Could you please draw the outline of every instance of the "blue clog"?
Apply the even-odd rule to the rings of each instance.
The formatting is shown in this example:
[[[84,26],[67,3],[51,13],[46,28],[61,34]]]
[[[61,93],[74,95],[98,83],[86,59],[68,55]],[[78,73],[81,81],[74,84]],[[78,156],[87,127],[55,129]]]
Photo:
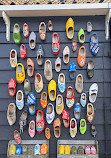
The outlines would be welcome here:
[[[93,55],[97,55],[99,51],[99,47],[98,36],[96,32],[95,32],[91,34],[90,43],[90,49]]]
[[[40,155],[40,145],[38,144],[36,145],[35,146],[34,151],[34,155]]]
[[[17,145],[16,148],[16,155],[22,155],[22,146],[21,145]]]
[[[79,103],[76,103],[74,107],[74,115],[76,120],[79,120],[80,118],[81,107]]]
[[[75,78],[76,66],[74,62],[72,62],[69,67],[69,75],[70,79],[74,79]]]
[[[58,88],[61,93],[63,93],[64,92],[66,88],[65,79],[65,75],[62,73],[60,73],[58,77]]]
[[[30,115],[34,115],[36,111],[36,98],[34,94],[35,93],[29,93],[28,97],[27,98],[28,110]]]
[[[51,124],[55,117],[55,113],[53,104],[49,103],[47,106],[46,115],[46,119],[48,124]],[[49,110],[49,109],[51,109],[50,113]]]

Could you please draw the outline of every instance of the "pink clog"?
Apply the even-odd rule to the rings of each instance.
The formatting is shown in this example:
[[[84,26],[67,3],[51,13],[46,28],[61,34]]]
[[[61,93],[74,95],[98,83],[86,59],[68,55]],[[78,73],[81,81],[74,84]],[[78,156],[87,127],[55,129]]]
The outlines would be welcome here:
[[[33,138],[35,134],[35,121],[33,120],[29,123],[29,127],[28,131],[31,138]]]

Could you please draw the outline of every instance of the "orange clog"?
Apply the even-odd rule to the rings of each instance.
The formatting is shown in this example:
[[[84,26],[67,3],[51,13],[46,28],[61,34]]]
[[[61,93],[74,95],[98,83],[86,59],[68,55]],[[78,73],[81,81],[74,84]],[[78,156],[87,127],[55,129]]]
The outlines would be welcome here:
[[[45,108],[46,108],[47,104],[47,93],[46,92],[42,92],[40,102],[42,107]]]
[[[79,49],[78,53],[77,62],[80,67],[83,67],[85,65],[86,57],[86,50],[84,46],[81,46]]]
[[[51,135],[50,130],[51,129],[47,128],[45,130],[45,135],[47,139],[50,139]]]
[[[23,25],[23,33],[24,37],[28,37],[29,35],[29,28],[27,24],[25,22]]]
[[[43,155],[47,154],[47,150],[48,150],[47,144],[44,143],[44,145],[43,143],[40,149],[40,154]]]
[[[60,137],[61,131],[61,122],[59,118],[56,118],[53,124],[54,134],[55,137],[58,138]]]

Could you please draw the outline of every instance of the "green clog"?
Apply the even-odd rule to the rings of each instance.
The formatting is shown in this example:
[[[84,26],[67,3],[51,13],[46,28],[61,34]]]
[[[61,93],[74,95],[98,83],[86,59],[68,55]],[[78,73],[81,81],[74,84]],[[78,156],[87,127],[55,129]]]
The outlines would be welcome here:
[[[77,154],[82,155],[84,154],[84,148],[81,146],[79,146],[78,149]]]
[[[83,29],[81,28],[78,33],[79,44],[80,43],[84,43],[85,41],[85,34]]]
[[[87,128],[86,121],[85,119],[81,119],[80,122],[80,133],[83,134],[85,133]]]
[[[71,149],[71,154],[76,155],[77,155],[77,150],[76,146],[72,146]]]
[[[13,28],[13,39],[15,43],[16,44],[20,44],[21,41],[20,28],[19,24],[15,24]]]

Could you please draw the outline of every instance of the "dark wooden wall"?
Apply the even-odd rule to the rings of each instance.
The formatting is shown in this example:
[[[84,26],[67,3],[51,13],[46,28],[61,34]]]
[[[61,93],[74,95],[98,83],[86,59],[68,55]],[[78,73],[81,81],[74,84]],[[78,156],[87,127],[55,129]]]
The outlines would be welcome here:
[[[11,38],[10,42],[6,42],[5,25],[2,18],[0,18],[0,158],[6,158],[7,146],[9,140],[13,139],[13,133],[15,129],[19,130],[19,118],[22,112],[17,109],[17,120],[15,124],[11,127],[9,125],[7,121],[7,108],[10,102],[15,102],[15,97],[10,97],[8,93],[8,83],[11,77],[15,78],[16,73],[15,69],[11,68],[9,60],[10,50],[14,48],[17,50],[18,56],[18,62],[22,62],[24,66],[26,71],[26,63],[27,59],[20,59],[19,47],[21,46],[14,44],[12,37],[13,25],[16,23],[20,24],[21,30],[21,35],[22,39],[21,43],[25,44],[27,49],[27,57],[31,57],[35,64],[35,73],[39,73],[42,75],[44,83],[44,91],[47,91],[48,82],[44,76],[44,66],[41,67],[37,65],[36,58],[36,53],[39,44],[42,44],[45,52],[45,56],[44,60],[49,59],[51,60],[53,67],[53,78],[56,82],[59,74],[55,70],[55,60],[58,56],[62,58],[62,52],[65,46],[68,45],[70,49],[70,55],[71,55],[69,64],[65,65],[62,59],[62,68],[61,72],[65,73],[66,79],[66,84],[67,88],[70,84],[74,89],[75,85],[75,79],[70,81],[68,69],[71,62],[75,62],[77,67],[76,75],[80,73],[83,75],[84,81],[84,92],[88,91],[91,84],[95,82],[98,83],[99,89],[97,100],[94,104],[95,109],[96,107],[95,116],[93,122],[96,126],[98,134],[96,138],[99,142],[100,154],[100,158],[106,158],[106,157],[110,158],[111,156],[111,105],[111,58],[109,57],[109,53],[110,49],[109,42],[105,40],[105,23],[104,25],[105,17],[103,16],[94,16],[90,17],[73,17],[75,24],[75,29],[74,39],[78,41],[77,35],[80,28],[84,28],[86,39],[84,45],[86,47],[87,55],[86,64],[91,58],[94,62],[95,68],[95,73],[93,79],[88,79],[86,71],[86,65],[82,68],[79,67],[77,63],[77,58],[78,50],[74,53],[72,52],[71,45],[71,41],[67,39],[65,31],[65,24],[68,17],[48,17],[42,18],[44,17],[32,18],[11,18]],[[93,31],[96,31],[98,35],[100,48],[99,54],[95,58],[91,53],[89,48],[90,40],[90,35],[92,34],[86,32],[86,23],[91,20],[93,27]],[[22,26],[25,21],[29,26],[30,31],[34,31],[37,36],[37,42],[35,51],[29,48],[28,39],[23,38],[22,30]],[[39,39],[38,32],[39,22],[43,21],[47,24],[50,18],[53,22],[54,28],[52,33],[47,30],[47,39],[43,42]],[[59,35],[61,44],[61,48],[59,53],[57,56],[53,55],[51,48],[51,40],[53,32],[57,32]],[[50,148],[50,158],[56,158],[56,149],[57,141],[54,137],[53,132],[53,125],[48,125],[46,122],[46,127],[50,127],[51,131]],[[95,139],[91,135],[90,130],[91,124],[87,122],[87,130],[85,135],[81,135],[79,131],[79,121],[78,123],[78,131],[77,136],[73,139]],[[40,94],[37,94],[34,89],[34,76],[31,78],[26,75],[26,79],[27,77],[31,82],[32,87],[32,91],[36,94],[37,101],[36,105],[38,111],[39,109],[43,110],[45,115],[46,111],[41,107],[40,102]],[[69,133],[69,129],[65,129],[62,122],[61,135],[60,139],[72,139]],[[21,136],[23,139],[30,139],[28,132],[28,127]],[[44,131],[41,135],[36,132],[36,133],[34,139],[45,139]],[[81,117],[86,119],[86,107],[82,108]],[[80,94],[78,94],[75,89],[75,102],[79,102],[80,98]],[[70,110],[68,110],[65,103],[65,107],[70,114],[70,119],[74,116],[73,112],[73,108]],[[17,84],[17,90],[23,90],[23,84]],[[35,116],[28,116],[28,122],[33,119],[35,120]],[[66,91],[63,95],[65,101]],[[81,46],[78,42],[78,49]],[[59,91],[57,87],[57,94],[59,94]],[[24,109],[28,109],[26,104]],[[56,119],[57,117],[62,118],[56,114]],[[25,95],[25,103],[27,97]],[[88,92],[87,94],[87,100],[88,98]],[[55,105],[55,101],[53,104]]]

